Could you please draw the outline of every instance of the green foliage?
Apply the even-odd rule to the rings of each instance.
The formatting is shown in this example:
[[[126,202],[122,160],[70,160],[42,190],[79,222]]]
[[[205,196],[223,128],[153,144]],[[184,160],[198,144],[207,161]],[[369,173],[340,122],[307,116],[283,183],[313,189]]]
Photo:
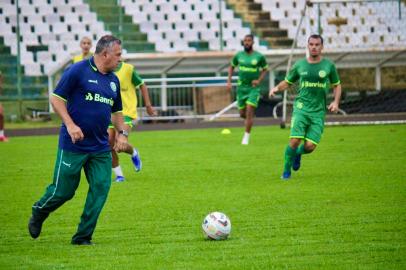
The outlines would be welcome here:
[[[88,186],[84,177],[74,198],[52,214],[44,224],[42,235],[36,241],[30,238],[26,229],[31,205],[42,195],[52,176],[57,143],[57,136],[11,138],[9,143],[0,143],[0,225],[0,269],[406,269],[406,208],[405,125],[388,126],[327,127],[322,141],[315,152],[302,158],[302,167],[289,182],[279,179],[283,167],[282,160],[289,132],[275,127],[254,127],[250,146],[241,146],[242,128],[233,128],[230,135],[221,135],[219,129],[144,132],[130,134],[131,142],[139,148],[144,167],[140,173],[134,173],[128,156],[120,155],[126,179],[122,184],[113,182],[107,203],[100,217],[94,236],[94,247],[70,246],[70,239],[76,229],[84,203]],[[200,225],[206,214],[215,210],[225,212],[233,222],[230,240],[220,242],[205,240]]]

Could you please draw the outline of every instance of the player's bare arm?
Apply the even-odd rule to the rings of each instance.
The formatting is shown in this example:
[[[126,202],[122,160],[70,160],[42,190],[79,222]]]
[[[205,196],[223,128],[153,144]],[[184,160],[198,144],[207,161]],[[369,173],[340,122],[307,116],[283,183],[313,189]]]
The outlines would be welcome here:
[[[230,93],[231,92],[232,86],[231,82],[232,80],[232,76],[234,71],[234,67],[230,65],[228,71],[227,89]]]
[[[114,149],[116,152],[120,152],[125,151],[128,147],[128,132],[125,134],[120,133],[120,131],[126,130],[125,125],[123,120],[123,116],[121,112],[116,112],[111,115],[111,120],[115,128],[115,129],[119,131],[116,137],[116,140],[114,145]]]
[[[75,124],[70,116],[67,111],[66,105],[66,101],[62,99],[59,97],[53,95],[50,100],[55,112],[60,116],[63,122],[67,128],[68,133],[71,137],[72,143],[83,140],[84,136],[84,135],[80,127]]]
[[[156,116],[157,115],[154,109],[150,100],[149,93],[148,89],[145,83],[140,86],[141,93],[143,97],[146,108],[148,115],[152,116]]]
[[[333,91],[334,99],[330,104],[328,107],[328,110],[332,112],[337,112],[339,108],[339,104],[341,97],[342,90],[341,85],[341,84],[334,86]]]
[[[282,92],[286,90],[289,86],[289,85],[286,80],[281,81],[277,86],[276,86],[269,91],[269,98],[274,97],[277,92]]]
[[[253,87],[257,87],[263,80],[266,75],[266,74],[268,70],[269,69],[263,69],[260,74],[259,78],[257,80],[253,80],[252,83],[252,85]]]

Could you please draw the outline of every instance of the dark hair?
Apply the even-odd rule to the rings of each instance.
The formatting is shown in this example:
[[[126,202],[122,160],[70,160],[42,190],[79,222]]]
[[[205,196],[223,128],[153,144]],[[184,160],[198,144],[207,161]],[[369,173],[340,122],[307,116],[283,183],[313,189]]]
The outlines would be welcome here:
[[[321,41],[322,46],[324,41],[321,35],[317,34],[313,34],[309,36],[308,41],[309,44],[309,40],[312,38],[313,39],[320,39]]]
[[[121,40],[111,35],[104,35],[106,36],[102,36],[98,41],[96,47],[95,54],[97,54],[101,53],[105,49],[109,49],[115,44],[121,45]]]
[[[252,39],[253,41],[254,39],[254,35],[252,34],[247,34],[247,36],[246,34],[244,38],[247,38],[248,37]]]

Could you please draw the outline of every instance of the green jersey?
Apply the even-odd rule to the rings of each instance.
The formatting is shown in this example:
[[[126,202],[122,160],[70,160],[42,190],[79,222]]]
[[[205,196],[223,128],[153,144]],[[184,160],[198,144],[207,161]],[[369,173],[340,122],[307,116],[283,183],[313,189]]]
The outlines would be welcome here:
[[[261,71],[268,68],[265,57],[260,53],[254,50],[250,55],[244,51],[240,51],[233,57],[230,64],[234,67],[239,66],[239,73],[238,86],[252,87],[252,81],[258,79]]]
[[[334,63],[327,59],[323,59],[317,63],[309,63],[306,58],[296,62],[291,70],[286,77],[285,80],[289,85],[299,80],[299,88],[297,97],[295,98],[294,107],[294,112],[302,113],[319,116],[324,116],[326,111],[326,99],[327,93],[331,86],[334,86],[340,84],[339,76]]]

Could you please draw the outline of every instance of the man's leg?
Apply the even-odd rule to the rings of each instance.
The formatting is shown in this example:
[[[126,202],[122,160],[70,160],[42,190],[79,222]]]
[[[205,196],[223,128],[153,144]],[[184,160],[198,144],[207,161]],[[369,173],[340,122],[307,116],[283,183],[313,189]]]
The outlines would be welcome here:
[[[255,114],[255,110],[258,105],[258,103],[260,95],[260,89],[258,88],[249,88],[247,89],[248,93],[248,97],[246,101],[246,107],[245,128],[245,132],[244,137],[242,143],[244,145],[248,145],[249,143],[249,139],[251,130],[253,125],[253,121]]]
[[[284,168],[283,172],[282,179],[289,179],[291,175],[291,172],[292,164],[296,154],[296,150],[300,144],[301,143],[301,139],[299,138],[291,138],[285,150],[284,161]]]
[[[112,169],[116,176],[115,181],[117,182],[121,182],[125,179],[120,165],[119,164],[119,157],[117,153],[114,149],[115,142],[116,136],[116,132],[113,126],[109,126],[108,130],[109,138],[109,143],[111,148],[112,158]]]
[[[8,140],[9,139],[5,136],[4,131],[4,111],[2,106],[0,103],[0,142],[7,142]]]
[[[83,213],[82,212],[81,220],[76,233],[72,238],[72,244],[91,244],[92,235],[96,226],[98,218],[107,198],[111,183],[111,153],[109,152],[102,153],[90,154],[90,157],[84,165],[84,169],[87,180],[89,184],[89,188]]]
[[[63,149],[58,149],[57,159],[55,165],[53,183],[47,187],[46,191],[42,198],[33,205],[32,210],[32,216],[29,223],[29,231],[32,237],[37,238],[41,232],[42,224],[51,212],[55,211],[58,208],[73,197],[76,190],[79,184],[82,165],[86,159],[86,155],[64,151]]]
[[[305,138],[305,142],[297,148],[296,155],[293,162],[292,167],[295,171],[299,170],[301,165],[301,156],[304,154],[308,154],[314,151],[319,142],[320,142],[322,133],[323,133],[324,127],[324,117],[310,117],[310,124],[308,127]]]
[[[284,161],[284,168],[283,172],[282,179],[289,179],[291,175],[291,171],[293,162],[296,155],[297,150],[306,133],[307,126],[308,126],[306,117],[300,114],[295,114],[292,116],[291,123],[290,140],[285,150]]]

